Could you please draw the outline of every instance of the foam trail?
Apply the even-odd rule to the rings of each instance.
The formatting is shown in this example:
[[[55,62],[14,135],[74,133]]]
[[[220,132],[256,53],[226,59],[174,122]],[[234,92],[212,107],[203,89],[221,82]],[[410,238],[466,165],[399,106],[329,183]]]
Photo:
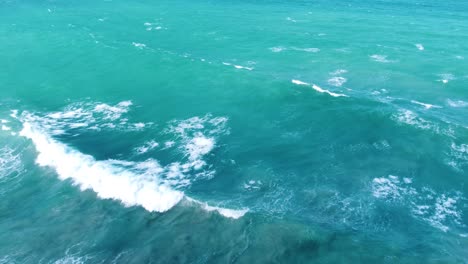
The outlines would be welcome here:
[[[55,169],[60,179],[70,179],[83,190],[90,189],[94,191],[101,198],[118,200],[127,206],[134,206],[139,205],[149,211],[163,212],[167,211],[180,202],[184,195],[182,192],[173,190],[167,186],[160,184],[156,177],[142,177],[131,171],[120,168],[107,161],[96,161],[92,156],[81,153],[53,139],[26,121],[20,134],[22,136],[31,139],[39,153],[36,162],[41,166],[47,166]]]

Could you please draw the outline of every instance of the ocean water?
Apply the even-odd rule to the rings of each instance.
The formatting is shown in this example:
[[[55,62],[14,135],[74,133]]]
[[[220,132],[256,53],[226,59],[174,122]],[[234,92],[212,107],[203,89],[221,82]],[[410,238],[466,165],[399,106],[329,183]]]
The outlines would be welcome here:
[[[468,1],[369,0],[362,1],[314,0],[236,0],[134,0],[76,1],[0,0],[0,263],[468,263]]]

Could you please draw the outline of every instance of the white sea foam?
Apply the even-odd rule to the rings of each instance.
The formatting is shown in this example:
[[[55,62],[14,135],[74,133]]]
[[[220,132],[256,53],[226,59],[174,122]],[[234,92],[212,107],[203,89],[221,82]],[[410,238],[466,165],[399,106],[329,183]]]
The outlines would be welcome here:
[[[11,128],[5,125],[2,125],[1,128],[1,130],[6,131],[10,131],[11,129]]]
[[[386,140],[381,140],[383,141],[375,142],[372,144],[376,149],[381,150],[387,150],[391,148],[391,147],[388,141]]]
[[[165,148],[170,148],[174,146],[175,144],[175,142],[173,141],[168,141],[164,143]]]
[[[336,77],[333,77],[328,80],[328,84],[338,87],[342,86],[343,84],[347,82],[347,79],[343,77],[338,76],[334,76]]]
[[[237,65],[232,65],[237,69],[245,69],[250,71],[254,69],[253,67],[249,67]]]
[[[143,154],[156,148],[159,146],[159,143],[153,140],[149,140],[151,141],[146,142],[141,146],[136,148],[135,151],[136,152],[139,154]]]
[[[199,170],[206,165],[206,162],[203,160],[204,156],[211,152],[215,146],[215,136],[225,133],[227,133],[226,126],[227,118],[223,117],[216,117],[214,118],[210,115],[202,117],[195,117],[184,120],[176,120],[171,123],[168,132],[176,134],[181,140],[182,145],[181,149],[188,158],[189,163],[185,165],[195,170]]]
[[[381,55],[375,54],[370,56],[371,59],[377,62],[384,63],[390,63],[395,61],[389,60],[386,58],[389,56],[385,55]]]
[[[95,106],[94,111],[99,113],[103,113],[105,115],[105,119],[115,120],[120,118],[123,114],[128,112],[129,108],[132,104],[132,102],[130,101],[124,101],[119,103],[115,106],[111,106],[107,104],[99,104]]]
[[[126,101],[113,106],[105,104],[81,104],[69,107],[63,112],[58,112],[41,116],[25,112],[21,116],[19,120],[23,123],[23,128],[19,135],[30,139],[34,144],[38,153],[37,165],[54,168],[61,180],[69,179],[83,190],[93,190],[99,198],[116,200],[127,206],[141,206],[149,211],[165,212],[183,200],[184,194],[179,188],[191,185],[193,180],[214,178],[215,171],[208,165],[204,159],[216,146],[215,140],[218,135],[228,133],[226,127],[227,117],[213,117],[209,115],[182,120],[175,120],[171,122],[165,132],[176,137],[174,141],[166,141],[165,146],[169,147],[176,145],[184,154],[184,159],[162,166],[154,158],[139,162],[120,160],[97,160],[93,157],[82,153],[60,142],[52,137],[57,124],[66,129],[61,133],[67,133],[73,126],[64,124],[68,122],[76,124],[77,119],[84,119],[93,125],[100,122],[106,121],[128,122],[120,117],[127,112],[132,102]],[[215,211],[227,217],[234,218],[240,217],[246,212],[211,206],[199,202],[206,211]],[[135,150],[143,153],[160,146],[156,141],[149,141]]]
[[[9,123],[9,121],[4,119],[2,119],[1,118],[0,123],[4,124]]]
[[[146,48],[146,44],[134,42],[132,42],[132,45],[140,49]]]
[[[288,50],[297,51],[301,51],[305,52],[314,53],[320,52],[320,49],[318,48],[305,48],[293,47],[289,47],[277,46],[279,47],[274,47],[270,48],[271,51],[276,53]]]
[[[449,82],[450,81],[455,80],[455,76],[453,74],[449,73],[443,73],[438,75],[441,79],[437,80],[445,84]]]
[[[343,94],[335,93],[325,89],[323,89],[320,87],[314,84],[312,84],[311,87],[315,90],[321,93],[325,93],[331,95],[329,96],[338,97],[348,97],[347,95]],[[310,86],[310,84],[302,81],[293,79],[291,82],[297,85],[303,85]]]
[[[248,70],[250,71],[254,69],[253,67],[249,67],[237,65],[231,64],[233,63],[222,62],[222,64],[228,66],[232,66],[237,69],[243,69]]]
[[[302,51],[306,52],[315,53],[320,52],[320,49],[318,48],[304,48],[292,47],[289,49],[297,51]]]
[[[210,206],[205,203],[203,207],[205,210],[210,211],[217,211],[217,212],[225,217],[229,218],[238,219],[244,216],[249,210],[247,209],[237,210],[224,208],[220,207],[216,207]]]
[[[271,51],[276,53],[286,50],[286,48],[281,46],[277,46],[279,47],[274,47],[270,48]]]
[[[339,75],[346,74],[348,71],[345,69],[338,69],[334,71],[329,74],[335,76]]]
[[[244,183],[244,188],[248,190],[257,190],[261,188],[262,184],[262,182],[261,181],[249,180],[248,182]]]
[[[374,197],[389,202],[397,202],[408,207],[414,217],[425,221],[432,226],[446,232],[451,229],[448,225],[463,226],[462,219],[462,211],[458,208],[463,208],[464,205],[460,203],[465,200],[459,192],[451,193],[444,193],[440,194],[429,188],[425,187],[417,189],[412,186],[413,182],[411,178],[403,178],[402,182],[398,176],[389,175],[388,177],[376,178],[372,180],[372,193]]]
[[[311,84],[302,81],[293,79],[291,82],[298,85],[309,85]]]
[[[215,211],[227,218],[238,219],[244,216],[249,210],[245,208],[239,210],[229,209],[221,207],[213,206],[208,205],[208,203],[198,201],[194,199],[187,197],[187,201],[201,206],[201,208],[208,212],[212,212]]]
[[[200,133],[201,134],[198,134],[192,139],[189,142],[185,147],[187,152],[188,152],[189,158],[189,159],[193,161],[199,159],[210,152],[211,152],[215,145],[215,143],[214,138],[209,138]]]
[[[11,114],[10,115],[11,117],[16,119],[18,116],[18,110],[11,110]]]
[[[398,177],[391,175],[389,177],[385,178],[384,177],[380,178],[374,178],[373,181],[373,187],[372,185],[373,191],[373,196],[377,198],[397,199],[401,197],[401,193],[403,189],[399,186],[400,182]]]
[[[403,109],[401,109],[398,114],[393,115],[393,118],[397,120],[399,122],[405,124],[411,125],[421,129],[427,129],[425,130],[432,129],[437,131],[439,130],[437,126],[426,120],[417,116],[417,114],[412,111]]]
[[[434,105],[420,102],[415,100],[411,100],[411,103],[423,106],[426,108],[424,109],[439,108],[443,108],[440,106]]]
[[[453,142],[452,141],[451,147],[450,145],[451,150],[449,154],[451,159],[447,162],[449,166],[450,166],[457,170],[461,170],[461,166],[468,165],[468,144],[457,144]]]
[[[459,108],[468,107],[468,102],[463,101],[459,100],[455,101],[448,99],[447,102],[448,105],[455,108]]]
[[[326,93],[330,95],[330,96],[337,97],[348,97],[347,95],[343,94],[335,93],[325,89],[323,89],[320,87],[314,84],[313,83],[312,88],[315,90],[321,93]]]
[[[173,190],[169,187],[161,184],[156,174],[152,177],[140,177],[131,171],[120,168],[108,161],[97,161],[91,156],[83,154],[53,139],[48,135],[32,124],[25,122],[20,135],[32,140],[39,154],[36,161],[38,165],[51,167],[55,169],[60,179],[64,180],[70,179],[83,190],[90,189],[96,192],[97,196],[104,199],[112,199],[121,201],[125,206],[134,206],[139,205],[149,211],[165,212],[177,204],[184,197],[182,192]]]
[[[421,44],[415,44],[415,45],[418,50],[423,51],[425,49],[423,45]]]
[[[28,112],[24,112],[21,114],[21,118],[25,118],[38,124],[43,128],[47,129],[47,132],[54,135],[58,135],[68,133],[77,133],[84,130],[90,130],[94,131],[107,130],[136,131],[146,129],[147,127],[151,127],[152,123],[129,123],[127,118],[123,116],[128,113],[132,104],[132,101],[124,101],[115,105],[111,105],[103,103],[74,103],[68,106],[62,111],[50,113],[43,116],[36,115],[32,115]]]
[[[146,23],[142,24],[145,26],[147,31],[155,30],[159,30],[163,29],[163,27],[157,23],[144,22]],[[145,45],[144,47],[146,47]]]
[[[88,260],[85,258],[84,258],[77,256],[66,256],[53,262],[55,264],[82,264],[87,263]]]

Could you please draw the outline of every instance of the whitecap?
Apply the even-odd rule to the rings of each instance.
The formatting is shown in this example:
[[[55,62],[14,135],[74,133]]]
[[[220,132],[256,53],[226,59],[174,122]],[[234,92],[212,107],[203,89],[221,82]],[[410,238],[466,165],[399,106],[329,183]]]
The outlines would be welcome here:
[[[323,89],[320,87],[314,84],[312,84],[311,87],[315,90],[321,93],[325,93],[331,95],[329,96],[338,97],[348,97],[347,95],[343,94],[335,93],[325,89]],[[303,85],[310,86],[310,84],[299,80],[294,79],[290,81],[297,85]]]
[[[276,53],[286,50],[286,48],[281,46],[277,47],[274,47],[270,48],[271,51]]]
[[[140,49],[146,48],[146,44],[134,42],[132,42],[132,45]]]
[[[411,100],[411,103],[419,105],[424,106],[425,109],[438,108],[443,108],[440,106],[434,105],[426,103],[423,103],[415,100]]]
[[[309,85],[311,84],[302,81],[293,79],[291,82],[298,85]]]
[[[222,64],[228,66],[232,66],[237,69],[243,69],[251,71],[255,68],[251,67],[248,67],[239,65],[231,64],[233,63],[222,62]]]
[[[212,212],[215,211],[227,218],[238,219],[242,217],[248,212],[249,212],[249,209],[244,208],[239,210],[223,208],[224,207],[213,206],[207,205],[209,204],[205,202],[201,202],[191,198],[187,197],[186,199],[190,202],[201,206],[201,208],[208,212]]]
[[[314,84],[313,83],[312,88],[315,90],[321,93],[326,93],[330,95],[330,96],[337,97],[348,97],[347,95],[343,94],[335,93],[325,89],[323,89],[320,87]]]
[[[425,49],[423,45],[421,44],[415,44],[415,45],[418,50],[423,51]]]
[[[245,69],[250,71],[254,69],[253,67],[249,67],[237,65],[232,65],[237,69]]]
[[[10,131],[11,129],[11,128],[5,125],[2,125],[1,129],[4,131]]]

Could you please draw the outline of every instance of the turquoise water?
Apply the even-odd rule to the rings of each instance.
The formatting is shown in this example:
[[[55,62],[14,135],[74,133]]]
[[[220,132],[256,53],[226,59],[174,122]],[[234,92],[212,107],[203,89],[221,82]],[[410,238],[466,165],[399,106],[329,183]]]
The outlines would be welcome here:
[[[0,0],[0,263],[468,263],[468,4],[463,1],[376,1],[212,1],[204,0],[146,1],[32,1]]]

